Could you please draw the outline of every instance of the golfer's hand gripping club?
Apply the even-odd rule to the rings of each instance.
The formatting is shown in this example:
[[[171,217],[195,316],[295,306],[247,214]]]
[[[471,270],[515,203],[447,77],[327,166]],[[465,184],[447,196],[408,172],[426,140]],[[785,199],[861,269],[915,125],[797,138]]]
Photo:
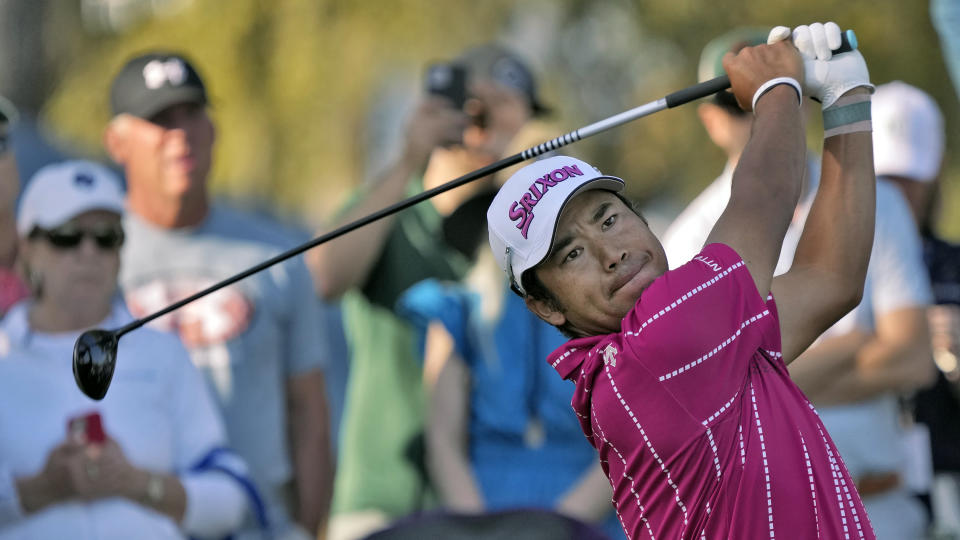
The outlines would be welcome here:
[[[665,97],[667,107],[672,108],[720,91],[730,88],[730,79],[725,75],[698,84],[673,93]],[[839,45],[832,49],[828,49],[827,53],[838,56],[842,53],[856,52],[856,56],[863,62],[862,57],[857,50],[858,45],[854,30],[847,30],[839,33]],[[775,37],[780,37],[776,41],[790,37],[790,30],[785,27],[776,27],[771,32],[768,42]],[[804,58],[805,77],[810,81],[810,72],[816,68],[810,65],[806,54],[798,47]],[[817,98],[823,94],[816,93],[805,84],[804,91],[811,97]],[[830,104],[844,92],[858,85],[848,86],[841,92],[831,99]],[[845,85],[839,84],[831,91],[831,95]],[[835,62],[843,58],[842,56],[832,60]],[[824,102],[823,107],[829,106]],[[839,66],[835,71],[840,71]],[[864,73],[866,68],[864,62]]]

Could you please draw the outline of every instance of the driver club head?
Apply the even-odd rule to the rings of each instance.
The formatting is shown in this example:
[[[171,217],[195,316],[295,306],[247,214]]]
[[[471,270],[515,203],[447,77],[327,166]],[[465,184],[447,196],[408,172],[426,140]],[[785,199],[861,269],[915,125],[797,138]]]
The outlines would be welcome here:
[[[95,400],[101,400],[105,395],[111,382],[115,367],[118,341],[119,337],[114,331],[96,329],[84,332],[77,340],[74,349],[72,365],[75,381],[84,394]]]

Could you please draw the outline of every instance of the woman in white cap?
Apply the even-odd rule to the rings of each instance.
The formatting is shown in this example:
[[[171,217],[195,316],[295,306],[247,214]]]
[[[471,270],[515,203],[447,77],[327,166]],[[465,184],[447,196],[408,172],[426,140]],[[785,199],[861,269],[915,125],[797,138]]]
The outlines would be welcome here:
[[[0,329],[0,538],[73,538],[77,539],[223,537],[240,524],[249,500],[244,464],[224,447],[224,429],[205,385],[176,338],[147,329],[132,334],[120,344],[119,354],[128,360],[118,364],[110,394],[96,403],[77,390],[70,368],[74,341],[82,331],[92,327],[116,328],[131,319],[117,291],[120,249],[125,239],[122,228],[123,196],[119,180],[107,169],[94,163],[75,161],[43,167],[26,187],[17,218],[21,261],[32,295],[11,309]]]

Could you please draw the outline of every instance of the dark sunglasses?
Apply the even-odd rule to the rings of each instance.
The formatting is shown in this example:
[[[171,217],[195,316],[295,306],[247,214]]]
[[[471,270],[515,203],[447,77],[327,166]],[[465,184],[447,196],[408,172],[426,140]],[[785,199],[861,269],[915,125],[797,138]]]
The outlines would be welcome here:
[[[122,246],[125,236],[121,225],[117,224],[85,229],[70,225],[61,226],[54,229],[43,229],[35,226],[28,237],[32,239],[44,238],[54,247],[60,249],[70,249],[78,247],[85,237],[90,237],[98,247],[104,250],[115,250]]]

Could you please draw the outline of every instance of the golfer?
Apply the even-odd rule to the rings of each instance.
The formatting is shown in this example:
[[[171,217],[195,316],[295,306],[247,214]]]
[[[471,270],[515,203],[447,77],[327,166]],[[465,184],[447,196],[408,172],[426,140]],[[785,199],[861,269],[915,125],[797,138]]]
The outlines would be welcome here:
[[[665,252],[642,218],[620,195],[624,182],[572,157],[551,157],[523,168],[505,183],[487,212],[492,250],[530,310],[574,338],[547,358],[561,376],[577,384],[572,404],[587,437],[597,450],[613,489],[613,502],[624,529],[631,538],[839,538],[875,538],[857,491],[834,445],[808,400],[789,378],[787,367],[819,334],[860,301],[872,241],[875,201],[869,98],[872,87],[860,52],[831,55],[840,45],[840,27],[831,23],[797,27],[793,32],[782,26],[772,30],[767,45],[746,48],[723,59],[737,102],[756,115],[752,135],[735,172],[730,201],[698,256],[669,273]],[[800,107],[801,90],[822,103],[825,129],[821,183],[790,272],[772,278],[783,238],[800,193],[805,161],[805,139]]]

